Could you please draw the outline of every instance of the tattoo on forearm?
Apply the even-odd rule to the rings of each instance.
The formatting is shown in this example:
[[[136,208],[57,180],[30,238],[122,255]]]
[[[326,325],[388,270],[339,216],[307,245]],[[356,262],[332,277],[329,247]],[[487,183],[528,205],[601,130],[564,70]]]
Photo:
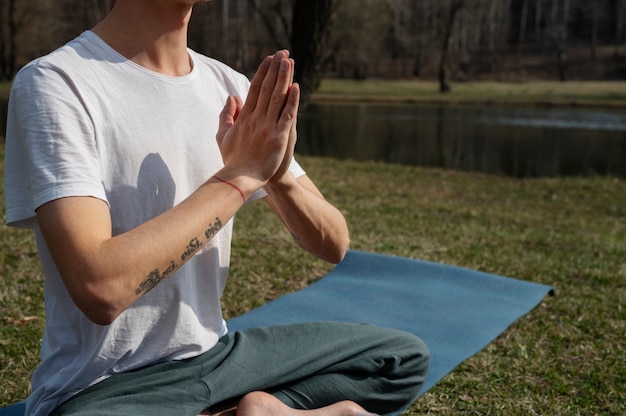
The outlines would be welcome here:
[[[150,272],[135,291],[135,295],[139,296],[146,293],[155,287],[159,283],[166,278],[178,268],[178,265],[173,259],[170,264],[162,273],[157,269]],[[181,255],[181,259],[183,262],[200,250],[203,245],[195,236],[189,243]],[[222,229],[222,221],[217,217],[215,221],[205,232],[205,237],[209,240]]]
[[[181,260],[184,261],[195,253],[201,248],[203,244],[196,238],[193,238],[187,246],[185,250],[182,254],[181,256]]]
[[[205,237],[209,240],[216,234],[220,231],[222,227],[222,223],[219,217],[215,220],[214,224],[209,227],[205,232]]]
[[[161,274],[158,269],[156,269],[149,273],[147,277],[146,277],[135,291],[135,295],[139,296],[146,293],[152,289],[161,281],[169,276],[178,266],[173,260],[170,264]]]

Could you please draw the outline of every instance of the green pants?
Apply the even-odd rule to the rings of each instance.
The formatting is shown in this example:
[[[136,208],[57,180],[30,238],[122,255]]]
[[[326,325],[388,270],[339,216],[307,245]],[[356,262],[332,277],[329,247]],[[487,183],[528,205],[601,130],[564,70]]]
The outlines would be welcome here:
[[[426,377],[429,360],[428,350],[420,339],[406,332],[367,325],[330,322],[319,322],[249,329],[232,333],[221,338],[215,347],[200,356],[191,359],[157,364],[111,377],[83,391],[57,408],[51,415],[151,416],[196,415],[204,409],[231,403],[236,404],[237,400],[248,392],[262,390],[272,394],[291,407],[302,409],[317,408],[343,400],[353,400],[371,412],[382,414],[397,411],[409,405],[415,400]]]

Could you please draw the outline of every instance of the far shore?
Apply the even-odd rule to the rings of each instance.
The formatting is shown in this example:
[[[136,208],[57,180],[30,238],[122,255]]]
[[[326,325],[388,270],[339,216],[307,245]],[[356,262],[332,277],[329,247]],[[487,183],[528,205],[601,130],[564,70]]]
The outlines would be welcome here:
[[[578,81],[560,82],[544,81],[510,82],[476,81],[452,83],[450,92],[440,94],[438,83],[434,81],[406,80],[364,80],[324,79],[319,88],[312,96],[311,102],[367,102],[445,105],[498,105],[544,107],[570,107],[620,109],[626,109],[626,81]]]

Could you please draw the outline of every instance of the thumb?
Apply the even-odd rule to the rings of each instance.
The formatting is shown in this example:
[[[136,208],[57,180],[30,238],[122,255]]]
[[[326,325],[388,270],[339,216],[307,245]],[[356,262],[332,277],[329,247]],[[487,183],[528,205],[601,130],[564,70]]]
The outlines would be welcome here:
[[[219,115],[219,125],[218,130],[216,138],[220,146],[225,136],[227,131],[233,126],[238,116],[242,106],[241,99],[238,97],[233,96],[229,96],[226,101],[225,105]]]

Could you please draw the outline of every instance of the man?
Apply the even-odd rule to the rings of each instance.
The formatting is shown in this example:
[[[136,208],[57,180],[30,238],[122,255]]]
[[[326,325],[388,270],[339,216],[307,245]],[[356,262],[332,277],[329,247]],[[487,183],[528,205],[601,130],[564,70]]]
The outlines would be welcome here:
[[[185,36],[195,0],[118,0],[109,16],[94,28],[58,50],[27,65],[14,80],[8,120],[5,181],[8,224],[33,228],[45,274],[46,320],[40,365],[34,374],[26,413],[30,415],[191,415],[235,405],[239,415],[292,414],[306,409],[312,414],[347,415],[366,412],[388,412],[406,405],[416,397],[428,367],[428,352],[419,339],[402,332],[362,325],[315,323],[228,333],[218,304],[228,271],[232,216],[248,201],[263,197],[304,249],[329,262],[341,262],[349,243],[348,230],[342,214],[326,200],[292,157],[295,144],[299,89],[292,81],[294,63],[283,50],[264,60],[250,84],[242,75],[187,48]]]

